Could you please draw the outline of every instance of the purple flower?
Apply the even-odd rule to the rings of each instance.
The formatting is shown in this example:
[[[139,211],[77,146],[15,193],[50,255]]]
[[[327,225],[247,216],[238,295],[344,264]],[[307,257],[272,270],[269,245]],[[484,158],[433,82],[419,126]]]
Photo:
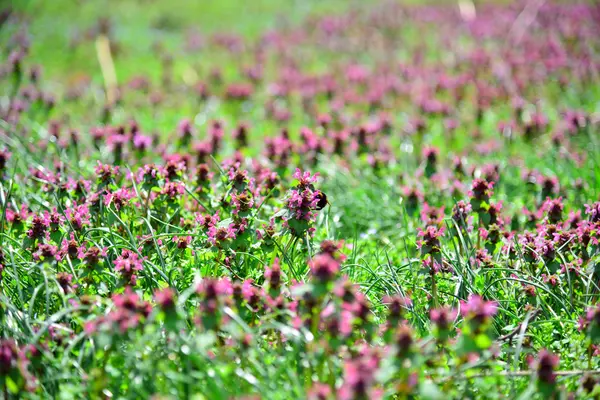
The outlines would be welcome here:
[[[450,325],[454,322],[458,313],[457,310],[447,307],[443,307],[439,308],[433,309],[430,312],[430,318],[432,323],[436,325],[440,329],[445,330],[449,329]]]
[[[320,283],[326,283],[332,281],[339,271],[340,267],[339,261],[326,254],[319,254],[310,261],[309,265],[312,276]]]
[[[533,365],[536,371],[538,379],[542,382],[548,384],[554,384],[556,379],[556,375],[554,372],[559,365],[560,360],[558,356],[552,353],[545,349],[542,349],[538,354],[537,361]]]
[[[477,178],[473,181],[471,190],[469,191],[469,195],[474,199],[479,201],[488,202],[490,198],[493,194],[493,187],[494,183],[486,181],[487,180]]]
[[[161,194],[166,195],[169,199],[174,200],[185,193],[185,186],[182,182],[176,181],[170,181],[165,183],[165,186],[161,189]]]
[[[81,230],[85,226],[90,225],[90,214],[88,206],[84,204],[79,205],[75,204],[71,207],[67,207],[65,212],[67,219],[73,228],[77,230]]]
[[[445,227],[438,228],[437,226],[430,225],[424,230],[418,228],[418,234],[419,240],[417,240],[417,246],[421,251],[423,255],[427,254],[440,253],[440,238],[444,235]]]
[[[251,210],[254,205],[254,200],[252,194],[249,190],[245,190],[239,193],[232,194],[232,202],[234,209],[232,212],[234,215],[238,215],[240,213],[246,213]]]
[[[161,290],[157,289],[154,294],[154,300],[159,307],[164,311],[169,311],[174,309],[175,305],[175,292],[170,288],[165,288]]]
[[[48,218],[47,214],[43,215],[44,216],[38,215],[34,215],[31,222],[31,226],[27,233],[29,238],[36,239],[42,239],[46,234],[50,226],[50,222]]]
[[[410,298],[399,295],[393,296],[385,296],[382,300],[383,303],[388,305],[388,319],[392,321],[393,323],[397,323],[403,316],[406,310],[410,309],[412,307],[413,303]]]
[[[178,249],[185,249],[189,246],[192,241],[192,237],[190,236],[174,236],[172,239],[173,242],[176,243]]]
[[[105,206],[114,205],[115,209],[118,211],[128,204],[130,200],[136,196],[134,190],[127,188],[120,188],[114,192],[107,192],[104,196],[104,202]]]
[[[219,226],[221,227],[214,226],[210,226],[207,233],[209,242],[214,246],[218,247],[222,247],[231,240],[235,239],[237,236],[236,224],[232,223],[227,226]]]
[[[493,301],[487,301],[478,295],[470,295],[467,302],[460,300],[460,312],[463,317],[481,323],[487,322],[490,319],[497,313],[497,303]]]
[[[272,266],[265,269],[264,276],[268,283],[271,289],[278,289],[282,282],[282,273],[278,258],[275,258],[274,262]]]
[[[600,222],[600,202],[597,202],[590,205],[589,204],[585,204],[586,214],[589,215],[589,221],[593,223],[597,223]]]
[[[103,182],[107,182],[113,179],[117,176],[119,172],[119,166],[114,166],[103,164],[98,160],[98,164],[95,168],[95,171],[98,176],[98,179]]]
[[[62,257],[69,256],[71,260],[77,259],[76,258],[85,251],[85,245],[80,246],[75,237],[74,233],[70,233],[70,240],[64,239],[62,240],[60,252]]]
[[[137,279],[137,273],[143,270],[143,259],[139,257],[137,253],[127,249],[123,249],[121,255],[117,257],[114,262],[115,270],[120,273],[122,278],[128,285],[135,286]]]
[[[302,172],[299,168],[296,168],[294,175],[293,173],[293,178],[297,180],[298,180],[298,187],[299,189],[303,189],[312,185],[310,184],[316,183],[318,179],[319,174],[317,173],[316,172],[313,176],[309,171]]]
[[[547,198],[542,207],[547,213],[548,221],[552,224],[556,224],[562,220],[562,214],[564,207],[562,201],[562,197],[556,199]]]
[[[34,260],[38,261],[42,259],[49,261],[50,259],[54,259],[58,261],[62,258],[58,250],[57,246],[49,244],[39,244],[36,250],[33,254]]]

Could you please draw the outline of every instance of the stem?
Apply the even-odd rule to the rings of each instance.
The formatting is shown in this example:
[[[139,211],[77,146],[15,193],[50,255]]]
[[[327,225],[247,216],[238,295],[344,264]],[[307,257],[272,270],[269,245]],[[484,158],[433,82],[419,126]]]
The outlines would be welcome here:
[[[435,272],[433,272],[431,276],[432,280],[432,291],[433,309],[438,308],[438,300],[437,285],[436,281]]]

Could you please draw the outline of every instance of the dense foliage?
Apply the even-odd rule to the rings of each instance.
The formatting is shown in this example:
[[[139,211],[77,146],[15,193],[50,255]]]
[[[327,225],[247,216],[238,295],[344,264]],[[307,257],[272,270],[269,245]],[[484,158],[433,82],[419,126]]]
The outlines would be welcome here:
[[[386,3],[311,15],[299,23],[282,24],[257,36],[175,29],[165,16],[151,28],[173,31],[178,41],[157,41],[147,50],[156,64],[138,63],[121,25],[108,18],[93,18],[86,32],[77,31],[60,57],[90,52],[99,60],[96,73],[70,73],[68,64],[45,75],[44,64],[52,62],[35,42],[44,40],[31,31],[37,18],[17,8],[3,12],[0,117],[0,384],[4,398],[243,398],[296,399],[599,398],[600,338],[600,137],[600,8],[593,4],[534,2],[474,6],[469,0],[433,6]]]

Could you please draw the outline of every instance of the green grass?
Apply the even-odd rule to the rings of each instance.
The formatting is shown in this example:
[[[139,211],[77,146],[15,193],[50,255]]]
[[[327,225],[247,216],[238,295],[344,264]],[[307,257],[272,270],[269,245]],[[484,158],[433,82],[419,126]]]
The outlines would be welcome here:
[[[13,2],[15,15],[0,30],[3,55],[15,48],[15,32],[26,31],[31,46],[23,71],[36,64],[45,69],[37,88],[56,97],[56,107],[48,109],[17,91],[35,84],[28,78],[6,73],[0,81],[0,148],[12,152],[0,176],[0,249],[0,343],[12,362],[0,367],[0,387],[5,398],[169,398],[226,399],[254,395],[267,399],[305,398],[320,383],[327,386],[335,399],[352,385],[351,366],[377,358],[378,366],[363,367],[359,377],[369,377],[367,398],[534,398],[593,397],[580,384],[584,372],[596,377],[600,362],[591,345],[598,344],[597,324],[579,331],[579,320],[599,300],[599,246],[582,242],[580,232],[566,226],[569,212],[583,212],[600,198],[600,155],[597,116],[600,111],[600,88],[592,78],[577,78],[573,70],[552,72],[540,78],[524,63],[526,115],[539,110],[550,120],[548,129],[533,139],[524,138],[522,120],[511,140],[498,133],[498,123],[515,118],[509,96],[496,93],[478,121],[476,115],[477,87],[468,79],[461,100],[451,91],[435,90],[431,97],[450,105],[449,114],[461,123],[453,135],[445,128],[443,116],[421,111],[416,93],[436,79],[435,68],[454,76],[469,72],[496,90],[505,88],[496,74],[505,53],[522,56],[501,34],[478,42],[452,13],[431,25],[409,5],[395,12],[378,4],[340,1],[105,1],[31,1]],[[528,231],[542,242],[550,240],[529,221],[523,210],[540,211],[535,223],[548,227],[548,210],[541,208],[546,196],[541,182],[526,183],[522,175],[530,170],[560,183],[550,197],[563,199],[562,230],[572,235],[569,244],[556,248],[554,259],[528,258],[532,250],[518,241]],[[470,186],[494,164],[499,172],[489,202],[502,204],[502,238],[494,244],[477,230],[488,225],[491,211],[472,212],[469,230],[451,217],[457,201],[471,201]],[[328,73],[341,83],[332,99],[319,92],[305,105],[299,90],[288,96],[272,96],[272,86],[294,63],[306,79]],[[285,35],[284,49],[266,48],[263,81],[255,84],[251,99],[229,100],[223,94],[228,83],[247,82],[241,68],[255,64],[257,40],[270,29]],[[183,117],[192,120],[193,142],[210,139],[210,120],[219,119],[225,127],[222,147],[204,160],[213,176],[205,185],[195,179],[196,150],[175,131]],[[107,93],[96,45],[98,20],[108,17],[112,27],[109,37],[121,97],[104,119]],[[312,108],[336,117],[332,130],[349,129],[344,155],[302,150],[301,127],[308,127],[331,146],[333,133],[318,126]],[[122,155],[104,138],[95,144],[89,134],[93,128],[126,126],[135,119],[143,134],[157,137],[150,149],[135,150],[128,136]],[[429,317],[440,305],[459,311],[474,294],[497,303],[498,313],[481,319],[470,312],[449,321],[447,333]],[[555,35],[574,57],[587,45],[592,59],[598,60],[598,42],[561,37],[555,24],[530,29],[533,49],[546,49],[545,38]],[[166,155],[190,155],[190,167],[169,178],[131,180],[144,164],[166,165]],[[289,201],[295,191],[326,194],[328,203],[307,222],[297,221]],[[342,16],[349,9],[358,10],[341,37],[328,41],[306,21],[321,15]],[[556,385],[547,385],[526,358],[543,356],[542,348],[561,355]],[[212,298],[203,283],[252,280],[255,300],[226,292]],[[587,124],[556,145],[551,135],[562,127],[564,109],[582,110],[588,117]],[[370,143],[352,148],[359,127],[377,119],[380,111],[390,115],[391,131],[378,130]],[[382,67],[390,68],[400,87],[373,107],[364,101],[383,76]],[[283,166],[267,156],[267,139],[280,138],[284,127],[295,147]],[[247,47],[235,55],[208,43],[213,32],[238,33]],[[54,211],[67,218],[55,229],[47,225],[48,237],[29,236],[34,216]],[[342,247],[334,255],[332,276],[322,279],[313,263],[324,258],[320,244],[332,240]],[[419,246],[419,230],[429,226],[444,227],[439,246],[428,252]],[[343,75],[350,62],[358,62],[374,72],[365,85],[348,82]],[[106,249],[95,267],[87,258],[62,248],[72,237],[78,247]],[[228,175],[231,157],[238,154],[254,183],[234,181]],[[296,166],[321,174],[313,187],[301,187],[292,175]],[[476,68],[467,56],[472,49],[488,49],[494,67]],[[243,225],[242,215],[249,225],[234,238],[216,239],[210,229]],[[186,52],[186,34],[195,29],[208,42],[201,50]],[[402,309],[402,318],[392,315],[387,296],[409,297],[413,304]],[[231,133],[242,120],[250,125],[248,146],[238,146]],[[69,212],[84,201],[90,209],[89,223],[79,227]],[[99,161],[120,166],[121,173],[103,180],[94,169]],[[440,222],[428,222],[420,214],[426,204],[445,208]],[[423,135],[407,134],[406,125],[417,115],[428,123]],[[434,167],[418,156],[425,144],[440,150]],[[292,112],[288,122],[277,121],[267,112],[270,104]],[[141,76],[149,79],[149,91],[128,90],[130,79]],[[257,165],[277,173],[278,181],[268,190]],[[413,209],[404,189],[417,187],[425,198]],[[243,193],[256,202],[247,210],[234,211],[236,198]],[[20,100],[29,106],[15,120],[4,110]],[[136,282],[120,267],[140,258]],[[206,101],[198,98],[193,85],[204,82],[212,93]],[[281,289],[265,270],[278,264],[281,268]],[[209,229],[199,220],[218,211],[221,220]],[[31,212],[22,223],[9,217],[23,205]],[[170,199],[165,192],[171,182],[181,182],[182,192]],[[167,287],[173,291],[174,304],[164,305],[159,292]],[[128,193],[121,208],[103,196],[118,196],[122,188]],[[486,248],[490,255],[486,266],[478,266],[475,256]],[[443,269],[433,275],[424,262],[435,258]],[[295,29],[305,36],[301,44],[293,44],[287,35]],[[559,268],[580,261],[579,274],[561,272]],[[43,255],[44,245],[57,246],[62,257]],[[454,171],[453,157],[464,158],[465,172]],[[357,94],[358,102],[347,101],[336,112],[335,101]],[[62,124],[58,139],[49,133],[52,121]],[[77,84],[87,80],[78,98],[68,97]],[[121,305],[131,287],[140,299]],[[219,68],[224,82],[211,79],[212,69]],[[10,354],[10,339],[15,341],[22,355]],[[414,78],[397,65],[415,65]],[[489,24],[505,24],[499,10]],[[80,191],[70,180],[89,180]],[[273,217],[273,237],[264,231]],[[154,106],[150,99],[158,93],[163,100]],[[78,131],[79,139],[71,140],[70,129]],[[565,87],[558,83],[560,77],[571,79]],[[180,249],[178,239],[190,237]],[[417,64],[421,50],[425,61]]]

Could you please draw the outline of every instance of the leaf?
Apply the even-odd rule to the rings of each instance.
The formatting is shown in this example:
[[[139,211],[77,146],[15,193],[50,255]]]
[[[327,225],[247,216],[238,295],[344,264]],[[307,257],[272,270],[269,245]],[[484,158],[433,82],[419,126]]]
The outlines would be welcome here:
[[[478,348],[481,349],[485,349],[489,348],[492,344],[492,340],[491,339],[488,335],[484,334],[480,334],[475,337],[475,342]]]
[[[10,376],[6,376],[5,380],[6,386],[9,392],[13,394],[15,394],[19,393],[19,389],[18,385],[14,382]]]
[[[527,389],[516,399],[519,400],[529,400],[535,393],[536,392],[535,387],[534,385],[529,385]]]

